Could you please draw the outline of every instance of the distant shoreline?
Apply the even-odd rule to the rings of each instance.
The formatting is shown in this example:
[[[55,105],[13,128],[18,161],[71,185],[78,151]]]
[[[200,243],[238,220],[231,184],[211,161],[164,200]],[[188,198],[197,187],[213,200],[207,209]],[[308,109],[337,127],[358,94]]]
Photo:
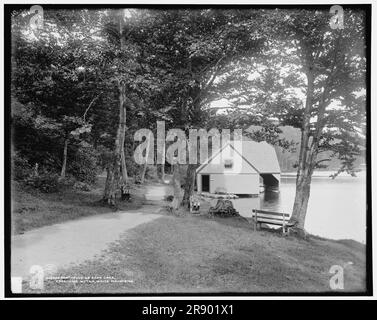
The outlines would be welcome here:
[[[329,177],[337,171],[333,170],[330,170],[328,171],[314,171],[313,176],[314,177]],[[292,172],[283,172],[281,173],[281,177],[296,177],[297,173],[296,171]],[[361,170],[363,171],[356,172],[357,177],[364,176],[365,176],[366,172],[365,170]],[[352,177],[352,176],[344,172],[339,174],[339,177]]]

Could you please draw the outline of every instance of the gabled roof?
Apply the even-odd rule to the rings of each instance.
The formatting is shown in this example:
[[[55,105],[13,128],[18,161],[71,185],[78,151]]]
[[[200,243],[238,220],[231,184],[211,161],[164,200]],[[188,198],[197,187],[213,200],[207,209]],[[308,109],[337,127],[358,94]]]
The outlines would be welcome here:
[[[228,144],[239,153],[240,153],[245,160],[247,162],[255,169],[261,174],[268,173],[280,173],[280,167],[275,150],[273,147],[266,142],[256,142],[248,140],[242,140],[242,151],[237,149],[238,144],[231,142],[224,146],[204,163],[197,169],[197,172],[201,171],[207,164],[211,162],[213,158],[217,156]]]
[[[276,153],[274,147],[266,142],[242,141],[242,153],[243,157],[253,165],[261,173],[280,173],[280,167]]]

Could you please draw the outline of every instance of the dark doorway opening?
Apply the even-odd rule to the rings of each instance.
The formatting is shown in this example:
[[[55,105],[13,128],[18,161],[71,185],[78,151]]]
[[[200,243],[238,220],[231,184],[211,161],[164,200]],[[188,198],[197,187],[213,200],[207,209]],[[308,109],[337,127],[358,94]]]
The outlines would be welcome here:
[[[202,192],[209,192],[210,190],[210,176],[208,175],[202,175]]]
[[[272,175],[274,174],[261,174],[261,176],[263,179],[263,183],[266,190],[277,191],[279,190],[279,180]]]

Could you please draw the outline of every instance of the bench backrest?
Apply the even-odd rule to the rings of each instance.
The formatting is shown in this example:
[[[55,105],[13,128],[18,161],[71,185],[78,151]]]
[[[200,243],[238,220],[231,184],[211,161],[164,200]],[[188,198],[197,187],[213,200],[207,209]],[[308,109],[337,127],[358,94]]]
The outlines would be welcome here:
[[[275,224],[281,224],[285,223],[289,221],[289,214],[285,213],[274,212],[262,210],[258,210],[254,209],[252,211],[257,222],[261,222]]]

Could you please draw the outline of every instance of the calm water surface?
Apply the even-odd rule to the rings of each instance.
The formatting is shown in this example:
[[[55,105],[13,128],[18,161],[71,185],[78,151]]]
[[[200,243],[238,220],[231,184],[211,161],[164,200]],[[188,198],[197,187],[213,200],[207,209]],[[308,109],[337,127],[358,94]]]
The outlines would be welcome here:
[[[359,173],[358,177],[344,176],[340,176],[333,180],[325,173],[321,172],[321,176],[312,178],[311,190],[305,227],[309,233],[333,239],[353,239],[365,243],[366,233],[366,182],[365,173]],[[250,217],[252,209],[263,209],[275,211],[291,213],[293,205],[295,193],[295,176],[290,176],[281,178],[280,193],[275,193],[267,192],[263,193],[257,198],[244,198],[232,200],[235,208],[244,216]]]

